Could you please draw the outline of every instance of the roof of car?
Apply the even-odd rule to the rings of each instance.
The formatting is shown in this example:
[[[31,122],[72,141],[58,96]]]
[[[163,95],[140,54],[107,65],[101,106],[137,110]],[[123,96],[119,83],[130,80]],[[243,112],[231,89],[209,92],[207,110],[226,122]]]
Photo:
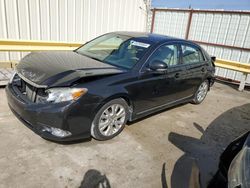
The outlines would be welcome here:
[[[164,35],[157,34],[144,32],[132,32],[124,31],[120,31],[118,32],[112,32],[114,33],[122,35],[125,35],[130,36],[136,38],[143,38],[145,40],[151,41],[156,43],[158,42],[175,41],[185,41],[182,39],[177,38]]]

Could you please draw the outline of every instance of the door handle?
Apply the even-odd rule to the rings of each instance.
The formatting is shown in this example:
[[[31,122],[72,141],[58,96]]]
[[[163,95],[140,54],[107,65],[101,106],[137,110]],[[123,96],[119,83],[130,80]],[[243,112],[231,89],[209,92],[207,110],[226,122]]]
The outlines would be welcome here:
[[[176,73],[175,76],[175,78],[179,78],[180,77],[180,73]]]
[[[200,70],[203,72],[205,72],[205,68],[204,67]]]

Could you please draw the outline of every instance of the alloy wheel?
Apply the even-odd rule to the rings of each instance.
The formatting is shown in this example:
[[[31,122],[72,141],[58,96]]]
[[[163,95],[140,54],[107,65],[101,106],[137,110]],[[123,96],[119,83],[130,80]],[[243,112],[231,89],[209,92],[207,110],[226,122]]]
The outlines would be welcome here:
[[[203,101],[207,93],[208,89],[208,83],[207,82],[203,82],[199,87],[197,94],[197,98],[198,102],[199,102]]]
[[[125,109],[122,105],[118,104],[113,104],[105,109],[100,117],[99,122],[99,130],[102,135],[107,136],[111,136],[118,132],[122,127],[122,126],[124,123],[126,118],[126,114]]]

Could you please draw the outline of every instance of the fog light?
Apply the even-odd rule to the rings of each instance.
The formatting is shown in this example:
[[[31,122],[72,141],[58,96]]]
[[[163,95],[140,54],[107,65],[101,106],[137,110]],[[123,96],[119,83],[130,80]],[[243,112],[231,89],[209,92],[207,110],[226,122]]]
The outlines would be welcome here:
[[[66,137],[72,135],[71,132],[63,130],[58,128],[52,127],[45,127],[45,125],[42,131],[48,132],[57,137],[62,137],[60,138]]]

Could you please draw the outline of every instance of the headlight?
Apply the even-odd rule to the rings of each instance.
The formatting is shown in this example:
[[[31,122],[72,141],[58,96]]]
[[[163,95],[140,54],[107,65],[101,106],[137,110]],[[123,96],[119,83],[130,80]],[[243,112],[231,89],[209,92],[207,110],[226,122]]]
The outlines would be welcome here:
[[[57,103],[67,101],[73,100],[77,100],[78,98],[87,93],[88,90],[85,88],[54,88],[46,90],[46,93],[48,93],[47,102]]]

